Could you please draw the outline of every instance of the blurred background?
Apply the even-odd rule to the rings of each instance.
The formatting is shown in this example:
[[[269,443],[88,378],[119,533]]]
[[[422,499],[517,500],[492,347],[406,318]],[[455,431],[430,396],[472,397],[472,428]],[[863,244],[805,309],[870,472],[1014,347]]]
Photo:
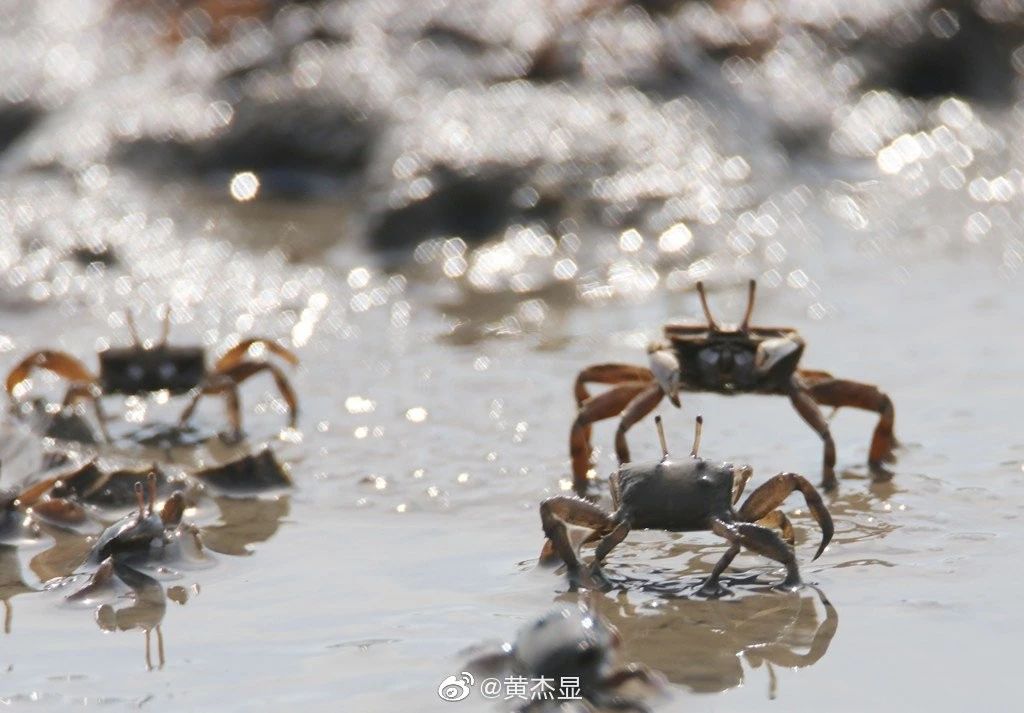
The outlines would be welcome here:
[[[598,604],[623,632],[627,657],[665,672],[672,685],[664,710],[747,710],[778,697],[788,710],[853,710],[911,699],[936,711],[998,704],[1013,667],[1021,586],[1004,568],[1024,554],[1024,445],[1019,430],[1021,268],[1024,262],[1024,2],[1016,0],[604,0],[46,0],[0,0],[0,366],[5,371],[31,349],[58,347],[95,366],[95,351],[127,342],[123,308],[133,308],[144,335],[157,335],[162,305],[171,305],[172,342],[207,346],[210,358],[251,333],[278,338],[299,353],[300,428],[280,431],[284,406],[269,381],[245,386],[246,427],[253,442],[268,441],[291,468],[295,489],[268,502],[224,503],[198,517],[216,566],[174,574],[176,593],[148,624],[112,626],[96,613],[68,607],[46,582],[75,570],[61,537],[0,551],[0,595],[8,613],[0,654],[0,702],[246,709],[285,704],[328,710],[444,709],[435,688],[480,640],[505,637],[564,597],[564,580],[532,568],[540,543],[538,499],[567,490],[572,378],[591,361],[644,362],[643,347],[667,321],[701,315],[693,284],[705,279],[720,320],[739,319],[749,277],[760,282],[755,323],[798,326],[810,344],[803,366],[881,385],[894,399],[902,448],[892,483],[871,483],[864,464],[873,415],[843,413],[834,420],[843,487],[829,502],[838,526],[835,543],[814,567],[805,562],[816,534],[794,508],[799,557],[819,588],[790,599],[760,593],[713,605],[686,595],[723,551],[714,536],[639,533],[615,552],[611,567],[634,583]],[[754,463],[757,478],[795,469],[816,480],[822,445],[782,400],[687,395],[681,412],[663,408],[673,444],[684,448],[695,413],[704,413],[707,457]],[[3,487],[32,480],[42,462],[25,434],[3,436]],[[180,407],[129,398],[115,436],[176,415]],[[142,633],[163,622],[167,665],[143,677]],[[594,429],[597,476],[614,468],[610,421]],[[636,454],[659,452],[647,422],[630,434]],[[64,386],[42,374],[32,387],[58,399]],[[210,432],[223,424],[220,403],[199,412]],[[736,566],[771,574],[770,563],[744,554]]]

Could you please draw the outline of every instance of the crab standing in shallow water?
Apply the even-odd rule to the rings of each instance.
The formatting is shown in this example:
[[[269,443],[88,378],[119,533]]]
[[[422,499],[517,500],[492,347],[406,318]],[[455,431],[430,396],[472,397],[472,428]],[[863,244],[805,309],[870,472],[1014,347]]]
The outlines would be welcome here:
[[[582,601],[577,605],[558,608],[521,629],[514,642],[505,643],[498,652],[481,655],[469,663],[470,668],[491,672],[503,669],[531,679],[548,681],[551,685],[549,702],[554,705],[561,699],[570,698],[581,699],[602,709],[644,711],[648,709],[638,701],[624,696],[621,690],[629,681],[637,681],[654,690],[659,690],[663,684],[661,678],[644,667],[634,664],[624,667],[616,667],[620,642],[617,630]],[[545,701],[537,699],[523,710],[534,710],[543,706]]]
[[[71,381],[62,405],[68,408],[83,400],[91,402],[104,437],[110,441],[106,417],[100,403],[101,396],[116,394],[128,396],[164,391],[172,395],[192,393],[193,397],[181,416],[182,426],[189,420],[200,399],[206,395],[221,395],[226,401],[232,436],[241,437],[240,383],[265,370],[270,373],[289,410],[289,425],[294,428],[297,418],[297,398],[283,371],[273,363],[251,359],[248,355],[251,347],[260,346],[294,366],[298,364],[297,355],[273,341],[263,338],[245,339],[227,351],[208,370],[204,348],[196,346],[168,346],[169,311],[165,311],[161,339],[154,344],[141,341],[130,312],[125,314],[134,343],[128,347],[114,347],[99,352],[100,374],[94,374],[78,359],[64,352],[49,350],[36,351],[26,357],[11,370],[6,379],[6,390],[15,401],[23,395],[23,383],[36,368],[45,369]]]
[[[646,528],[676,532],[709,530],[729,541],[730,546],[701,588],[700,593],[706,596],[718,596],[726,592],[719,583],[719,577],[743,546],[786,566],[787,576],[779,587],[793,590],[802,584],[792,545],[793,531],[784,512],[776,509],[796,489],[802,493],[809,509],[822,531],[822,539],[814,559],[821,555],[831,539],[834,530],[831,516],[813,485],[800,475],[789,473],[778,474],[756,489],[738,509],[734,507],[752,473],[750,466],[736,467],[727,463],[714,465],[697,456],[703,419],[698,416],[694,444],[689,460],[670,461],[660,417],[656,421],[664,455],[661,461],[623,464],[609,479],[615,512],[610,514],[588,501],[576,497],[558,496],[547,499],[540,505],[540,516],[547,541],[541,556],[542,562],[550,562],[556,554],[566,563],[571,589],[581,585],[582,565],[569,537],[567,525],[587,528],[592,532],[587,541],[599,540],[589,576],[603,589],[612,586],[601,570],[602,561],[633,529]],[[779,527],[789,543],[779,536],[770,526]]]
[[[889,397],[873,385],[838,379],[827,372],[797,369],[806,343],[794,328],[751,327],[756,283],[750,280],[747,309],[740,326],[721,326],[711,314],[702,282],[696,285],[708,325],[665,325],[665,342],[649,346],[650,368],[615,363],[592,365],[580,371],[575,383],[575,396],[579,410],[571,429],[570,444],[575,492],[585,495],[591,463],[591,439],[592,423],[622,414],[614,442],[619,464],[631,461],[625,435],[629,428],[653,411],[666,395],[676,407],[680,407],[680,391],[711,392],[726,395],[745,393],[787,396],[804,421],[817,432],[824,442],[823,488],[835,488],[835,446],[828,423],[819,406],[851,407],[879,413],[867,460],[873,469],[880,469],[883,462],[891,459],[896,440],[893,433],[895,409]],[[608,391],[592,397],[586,387],[589,382],[615,385]]]

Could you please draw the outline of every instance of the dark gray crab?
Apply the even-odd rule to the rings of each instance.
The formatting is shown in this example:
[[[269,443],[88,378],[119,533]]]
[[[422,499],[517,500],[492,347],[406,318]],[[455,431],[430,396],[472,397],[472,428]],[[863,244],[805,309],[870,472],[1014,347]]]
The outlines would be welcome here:
[[[181,523],[185,507],[184,495],[180,492],[175,492],[167,499],[159,513],[155,511],[157,493],[156,476],[151,473],[148,479],[149,487],[149,498],[148,507],[144,497],[142,482],[136,482],[134,489],[138,505],[138,512],[127,515],[107,528],[93,545],[89,558],[93,563],[101,563],[109,557],[117,559],[145,555],[153,543],[167,544],[171,540],[171,535]]]
[[[580,372],[574,384],[578,413],[571,429],[570,442],[574,489],[581,496],[586,494],[591,463],[591,434],[593,422],[622,415],[614,441],[619,464],[631,461],[626,438],[627,430],[654,410],[665,396],[678,408],[680,391],[707,392],[729,395],[744,393],[786,396],[806,423],[817,432],[824,442],[822,487],[835,488],[835,444],[821,406],[850,407],[877,412],[880,417],[874,432],[868,456],[869,466],[881,473],[882,463],[891,459],[896,442],[894,434],[894,407],[889,397],[873,385],[835,378],[827,372],[798,369],[805,344],[796,329],[785,327],[756,327],[750,325],[757,283],[750,280],[746,315],[738,326],[720,325],[711,314],[702,282],[696,283],[707,325],[668,324],[664,328],[665,341],[649,346],[650,368],[613,363],[591,365]],[[609,391],[592,396],[587,389],[589,382],[613,385]]]
[[[251,359],[248,355],[251,347],[260,346],[294,366],[298,364],[298,356],[271,339],[249,337],[226,351],[213,365],[212,369],[207,367],[205,349],[198,346],[172,346],[167,343],[169,331],[169,311],[165,311],[161,338],[154,343],[141,341],[129,310],[125,316],[134,342],[129,347],[112,347],[98,353],[100,368],[98,376],[71,354],[53,350],[42,350],[31,353],[11,369],[4,384],[8,393],[15,402],[24,395],[23,384],[35,369],[48,370],[71,381],[61,407],[68,408],[83,400],[91,402],[104,439],[110,440],[106,416],[100,403],[103,395],[143,395],[164,390],[171,395],[194,394],[180,417],[180,425],[186,425],[203,395],[219,395],[226,399],[231,434],[239,439],[241,432],[240,383],[266,370],[270,373],[289,410],[289,427],[295,427],[298,410],[297,398],[284,372],[272,362]]]
[[[699,591],[706,596],[717,596],[725,592],[718,579],[743,546],[786,566],[787,575],[780,588],[795,589],[802,584],[792,545],[793,532],[786,516],[778,507],[796,489],[802,493],[809,509],[822,531],[822,539],[814,559],[820,556],[831,539],[834,529],[831,516],[814,486],[803,477],[793,473],[779,473],[756,489],[738,509],[734,507],[752,473],[750,466],[737,467],[727,463],[715,465],[698,457],[702,419],[698,416],[694,444],[689,458],[681,461],[670,461],[660,417],[656,419],[664,457],[656,462],[625,463],[609,479],[615,513],[608,513],[589,501],[576,497],[558,496],[547,499],[539,506],[542,525],[547,540],[541,556],[542,561],[552,561],[556,555],[566,564],[571,589],[581,585],[582,566],[568,534],[567,524],[592,530],[587,541],[599,540],[590,570],[590,577],[603,589],[611,586],[601,570],[603,560],[628,534],[631,529],[645,528],[679,532],[709,530],[729,541],[730,546]],[[781,529],[789,544],[773,530],[773,526]]]
[[[662,685],[661,677],[642,666],[633,664],[621,668],[617,663],[620,640],[617,630],[587,604],[581,602],[574,606],[566,606],[555,609],[520,630],[514,642],[504,643],[499,651],[479,656],[469,663],[471,669],[489,671],[505,669],[534,681],[542,680],[550,682],[549,702],[557,703],[560,698],[580,699],[604,709],[644,711],[648,709],[640,702],[623,696],[620,689],[631,681],[637,681],[658,691]],[[538,697],[532,706],[526,705],[525,710],[537,709],[545,703]],[[579,686],[565,687],[566,680]]]

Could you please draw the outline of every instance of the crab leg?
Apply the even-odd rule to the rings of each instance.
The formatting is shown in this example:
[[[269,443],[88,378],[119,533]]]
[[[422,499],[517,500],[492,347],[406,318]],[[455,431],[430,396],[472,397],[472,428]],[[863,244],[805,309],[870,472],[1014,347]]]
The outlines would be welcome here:
[[[233,434],[237,436],[241,435],[241,414],[237,384],[230,379],[213,377],[208,378],[183,411],[179,419],[179,426],[184,426],[190,419],[202,397],[206,396],[223,395],[226,401],[229,423]]]
[[[616,454],[620,464],[630,462],[630,454],[626,438],[626,434],[631,427],[654,410],[661,401],[665,395],[660,385],[655,383],[650,385],[633,398],[622,413],[622,417],[617,429],[615,438]]]
[[[831,539],[834,532],[834,525],[830,514],[823,502],[820,495],[811,483],[801,476],[793,473],[783,473],[772,477],[753,492],[744,503],[738,513],[739,518],[747,522],[756,522],[770,516],[775,509],[791,494],[797,490],[801,492],[810,511],[822,531],[822,540],[813,559],[818,559]]]
[[[111,438],[107,426],[107,417],[101,406],[99,388],[93,383],[77,383],[70,386],[65,394],[61,409],[72,407],[81,400],[88,400],[91,404],[102,435],[105,441],[110,442]]]
[[[653,380],[653,375],[649,369],[639,366],[617,363],[593,364],[578,373],[574,387],[574,393],[578,406],[581,407],[591,396],[586,388],[586,384],[593,383],[608,384],[612,385],[627,382],[648,382]]]
[[[816,431],[822,439],[824,446],[822,481],[821,486],[827,490],[833,490],[837,484],[834,469],[836,458],[835,445],[828,422],[821,411],[811,393],[799,375],[794,375],[791,382],[789,395],[791,402],[804,421]]]
[[[299,365],[299,359],[293,352],[273,340],[258,337],[244,340],[227,350],[217,361],[214,366],[215,372],[225,372],[238,365],[247,361],[249,348],[256,345],[262,346],[272,353],[294,366]]]
[[[787,570],[787,575],[780,587],[788,589],[794,589],[802,584],[794,552],[775,532],[762,526],[750,523],[727,522],[718,518],[711,518],[711,530],[734,545],[723,557],[725,565],[720,562],[704,584],[702,589],[714,591],[718,589],[718,577],[738,551],[736,546],[742,546],[783,564]]]
[[[846,380],[830,378],[826,380],[811,380],[807,388],[811,396],[817,403],[838,408],[845,406],[876,412],[881,416],[872,437],[868,460],[871,466],[877,468],[885,461],[892,460],[892,451],[896,443],[893,431],[895,414],[892,402],[888,395],[872,385]]]
[[[587,474],[591,464],[591,423],[617,416],[640,394],[651,386],[650,380],[622,383],[607,391],[587,399],[580,408],[570,432],[570,453],[572,461],[574,491],[581,495],[585,494],[588,485]]]
[[[542,555],[542,560],[553,549],[566,565],[571,589],[578,588],[580,581],[581,563],[568,535],[567,524],[582,527],[605,534],[615,529],[617,524],[612,517],[595,505],[579,498],[564,496],[555,496],[542,502],[540,506],[540,514],[543,531],[551,544],[550,549],[546,542]]]
[[[203,395],[223,395],[227,403],[229,421],[233,431],[237,435],[241,433],[241,415],[238,385],[260,372],[267,371],[272,375],[279,392],[286,402],[289,413],[289,426],[294,428],[297,422],[298,410],[297,398],[289,382],[283,372],[274,364],[263,362],[241,361],[235,365],[217,372],[210,377],[186,408],[179,420],[182,425],[188,421]]]
[[[626,538],[630,531],[630,526],[628,522],[622,521],[609,533],[601,539],[596,549],[594,558],[591,567],[591,577],[606,587],[611,585],[603,574],[601,567],[604,560],[611,551]]]
[[[5,385],[7,391],[12,398],[17,387],[30,376],[33,369],[38,368],[50,371],[70,381],[91,384],[96,384],[96,376],[80,361],[67,353],[53,350],[41,350],[28,355],[8,373]]]
[[[781,531],[782,537],[791,547],[795,545],[795,534],[791,523],[785,513],[781,510],[777,509],[756,521],[756,524],[773,529],[777,529]]]

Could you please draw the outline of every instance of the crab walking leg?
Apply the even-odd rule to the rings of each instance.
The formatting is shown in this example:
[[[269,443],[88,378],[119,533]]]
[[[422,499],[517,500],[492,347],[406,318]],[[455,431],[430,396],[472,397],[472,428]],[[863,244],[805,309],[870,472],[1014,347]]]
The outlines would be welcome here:
[[[616,526],[614,520],[606,513],[595,505],[579,498],[564,496],[556,496],[543,501],[540,506],[540,514],[543,531],[550,542],[554,551],[565,562],[571,588],[577,588],[580,582],[581,563],[569,537],[567,525],[579,526],[603,533],[611,532]],[[541,558],[549,548],[546,542]]]
[[[72,407],[81,400],[88,400],[91,404],[105,442],[110,442],[111,438],[107,426],[107,417],[102,407],[98,388],[94,384],[77,383],[70,386],[66,392],[62,405],[62,409]]]
[[[601,394],[589,398],[580,408],[570,432],[570,451],[573,473],[573,488],[576,493],[581,495],[585,494],[588,486],[587,475],[591,465],[591,423],[618,416],[636,396],[649,387],[650,383],[635,381],[621,384]]]
[[[622,413],[622,417],[617,429],[615,439],[616,455],[620,464],[630,462],[630,454],[626,438],[626,434],[631,427],[653,411],[666,395],[659,384],[653,382],[633,399]]]
[[[730,547],[723,555],[716,564],[711,573],[699,589],[699,593],[705,596],[720,596],[726,593],[726,590],[720,585],[719,580],[721,575],[739,553],[741,548],[739,544],[734,543]]]
[[[816,383],[812,382],[807,386],[811,396],[817,403],[838,408],[846,406],[879,413],[880,417],[873,434],[868,459],[871,466],[878,467],[885,461],[891,461],[893,457],[892,450],[897,445],[894,433],[894,406],[889,396],[873,385],[838,379],[830,379]]]
[[[816,431],[822,439],[824,446],[822,480],[822,487],[828,490],[834,489],[837,484],[834,468],[836,460],[836,453],[835,444],[827,421],[813,397],[799,376],[794,375],[792,380],[789,394],[791,402],[804,421]]]
[[[179,426],[184,426],[191,418],[202,397],[209,396],[221,395],[225,398],[231,431],[236,437],[241,435],[241,422],[240,403],[237,385],[234,381],[226,378],[211,377],[193,397],[179,418]]]
[[[223,372],[249,360],[248,352],[251,347],[258,345],[263,347],[271,353],[281,358],[293,366],[297,366],[299,362],[298,356],[275,341],[265,338],[257,337],[244,340],[226,351],[217,361],[214,366],[215,371]]]
[[[626,538],[630,531],[630,524],[626,521],[622,521],[609,533],[601,539],[596,548],[590,571],[592,578],[606,588],[610,588],[611,584],[605,576],[602,570],[603,561],[612,550]]]
[[[96,382],[96,376],[80,361],[67,353],[53,350],[42,350],[30,354],[17,364],[7,375],[5,385],[8,394],[13,398],[18,385],[29,377],[32,371],[37,368],[47,370],[70,381],[86,384],[92,384]]]
[[[297,397],[289,381],[280,368],[273,364],[265,362],[242,361],[232,367],[219,370],[216,374],[227,378],[236,384],[240,384],[253,376],[265,371],[270,373],[281,396],[285,400],[289,414],[289,427],[296,428],[298,413],[298,404]]]
[[[803,496],[810,512],[822,530],[822,540],[813,559],[817,559],[831,540],[834,530],[832,518],[820,495],[811,483],[796,473],[782,473],[771,478],[751,493],[738,512],[739,518],[747,522],[756,522],[768,516],[793,492],[799,490]]]
[[[229,422],[235,436],[241,434],[241,411],[238,385],[249,378],[264,371],[270,372],[280,393],[287,405],[289,412],[289,426],[294,428],[297,422],[298,410],[297,398],[289,382],[281,370],[273,364],[262,362],[250,362],[246,361],[211,376],[192,399],[180,417],[179,423],[183,425],[190,419],[200,399],[207,395],[223,395],[226,400]]]
[[[774,510],[767,515],[757,520],[756,524],[772,529],[777,529],[781,531],[782,538],[791,546],[795,546],[795,535],[794,530],[788,516],[781,510]]]
[[[596,383],[613,385],[637,381],[653,381],[653,375],[649,369],[640,366],[616,363],[606,363],[588,366],[577,374],[574,386],[574,394],[578,408],[582,406],[591,396],[586,387],[587,383]]]
[[[802,584],[794,551],[773,531],[752,523],[727,522],[718,518],[711,518],[711,530],[734,545],[740,545],[771,559],[778,561],[786,567],[787,576],[780,586],[786,589],[795,589]],[[709,578],[704,586],[717,584],[717,579]]]
[[[12,629],[13,613],[12,607],[9,601],[7,599],[3,600],[4,612],[4,634],[10,634]]]

